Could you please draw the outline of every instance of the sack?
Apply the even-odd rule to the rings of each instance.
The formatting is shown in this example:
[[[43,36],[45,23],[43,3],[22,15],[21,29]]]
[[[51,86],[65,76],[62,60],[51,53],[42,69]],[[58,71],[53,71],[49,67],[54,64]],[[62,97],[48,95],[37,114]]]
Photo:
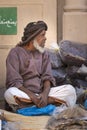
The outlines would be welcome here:
[[[59,54],[59,51],[51,50],[52,49],[47,49],[50,59],[52,67],[52,69],[56,69],[60,67],[64,66],[64,65]]]
[[[59,44],[59,50],[62,61],[67,65],[70,65],[81,66],[82,64],[87,65],[87,44],[84,44],[70,41],[66,40],[65,41],[61,41]]]
[[[57,69],[52,69],[52,73],[54,78],[55,78],[56,84],[57,86],[62,85],[63,85],[66,79],[67,75],[65,68],[66,67],[61,67]]]

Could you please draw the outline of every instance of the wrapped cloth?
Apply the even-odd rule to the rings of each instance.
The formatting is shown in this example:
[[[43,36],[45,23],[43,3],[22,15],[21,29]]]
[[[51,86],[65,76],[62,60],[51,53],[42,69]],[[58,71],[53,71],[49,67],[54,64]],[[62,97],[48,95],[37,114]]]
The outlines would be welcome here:
[[[64,63],[68,65],[72,65],[81,66],[82,64],[87,65],[87,44],[84,44],[70,41],[66,40],[65,41],[61,41],[59,44],[59,50],[61,58]]]
[[[27,24],[27,25],[24,29],[23,37],[21,38],[22,42],[21,40],[20,44],[22,46],[26,44],[36,37],[37,35],[41,33],[42,29],[43,30],[47,31],[48,28],[46,23],[43,21],[38,21],[36,22],[32,22]]]
[[[61,59],[59,52],[59,50],[53,50],[55,49],[50,50],[52,49],[47,49],[47,50],[49,54],[50,59],[52,68],[52,73],[54,78],[55,78],[56,83],[57,87],[58,85],[62,85],[66,83],[65,82],[67,76],[66,72],[66,68],[64,64]]]

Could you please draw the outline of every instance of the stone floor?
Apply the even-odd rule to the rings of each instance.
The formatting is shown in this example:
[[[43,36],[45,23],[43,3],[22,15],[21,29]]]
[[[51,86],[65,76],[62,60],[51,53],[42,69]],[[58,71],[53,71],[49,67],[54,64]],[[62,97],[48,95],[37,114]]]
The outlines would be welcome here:
[[[0,87],[0,109],[5,109],[5,102],[4,97],[5,87]]]

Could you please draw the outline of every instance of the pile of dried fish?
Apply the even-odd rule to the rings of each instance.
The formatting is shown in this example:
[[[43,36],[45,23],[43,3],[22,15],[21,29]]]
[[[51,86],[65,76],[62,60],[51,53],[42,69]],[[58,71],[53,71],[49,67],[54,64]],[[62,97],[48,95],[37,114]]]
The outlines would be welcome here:
[[[69,108],[65,110],[58,114],[55,115],[57,116],[52,116],[48,121],[47,126],[46,124],[46,129],[51,130],[81,130],[79,129],[83,130],[87,130],[87,111],[78,106],[76,106],[72,108]]]

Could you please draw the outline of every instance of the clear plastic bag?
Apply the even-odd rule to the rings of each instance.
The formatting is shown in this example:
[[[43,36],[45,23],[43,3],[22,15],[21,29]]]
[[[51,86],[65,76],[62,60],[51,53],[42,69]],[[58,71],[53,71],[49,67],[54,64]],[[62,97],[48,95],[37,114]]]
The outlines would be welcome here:
[[[54,110],[52,115],[55,116],[57,115],[68,108],[65,104],[63,104],[55,108],[55,110]]]
[[[20,122],[9,122],[5,123],[2,127],[2,130],[20,130]]]

